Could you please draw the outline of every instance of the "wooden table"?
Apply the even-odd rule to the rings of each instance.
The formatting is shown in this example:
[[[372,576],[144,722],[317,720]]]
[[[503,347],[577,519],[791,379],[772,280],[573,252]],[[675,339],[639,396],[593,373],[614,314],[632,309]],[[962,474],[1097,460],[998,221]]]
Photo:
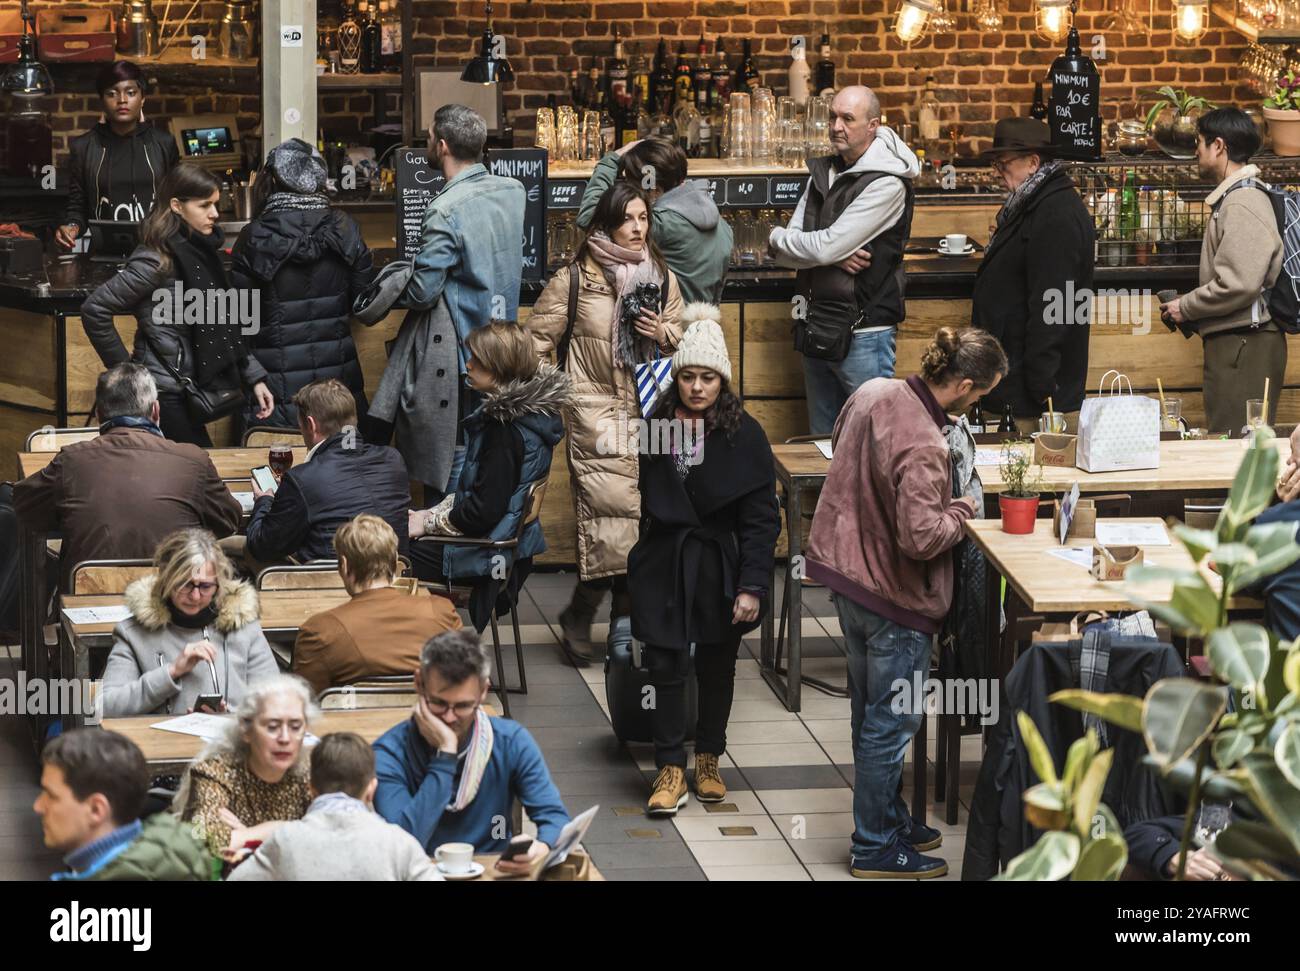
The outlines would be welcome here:
[[[66,611],[80,607],[117,606],[125,602],[120,595],[71,595],[63,597],[59,617],[59,677],[81,681],[91,679],[91,652],[96,649],[105,650],[111,646],[114,623],[72,623]],[[269,635],[294,636],[308,618],[346,602],[350,599],[345,589],[337,588],[316,590],[259,591],[262,630]],[[65,717],[65,728],[79,727],[82,719],[74,714]]]
[[[542,860],[538,860],[537,864],[532,873],[526,876],[515,876],[501,873],[494,868],[501,854],[476,854],[473,860],[484,867],[484,872],[476,878],[455,882],[533,882],[537,881]],[[590,882],[605,882],[605,878],[596,867],[593,860],[590,865]],[[431,858],[431,862],[437,865]]]
[[[203,738],[150,727],[173,716],[155,714],[102,720],[100,728],[126,736],[140,748],[152,772],[158,772],[160,766],[184,766],[195,759],[206,743]],[[338,732],[354,732],[370,743],[410,716],[410,707],[325,710],[310,726],[310,731],[317,736]]]
[[[251,448],[206,448],[221,479],[248,481],[250,469],[268,464],[268,447]],[[20,478],[25,478],[43,469],[59,453],[53,452],[19,452],[18,457],[18,470]],[[304,446],[293,447],[295,464],[305,461],[308,449]]]

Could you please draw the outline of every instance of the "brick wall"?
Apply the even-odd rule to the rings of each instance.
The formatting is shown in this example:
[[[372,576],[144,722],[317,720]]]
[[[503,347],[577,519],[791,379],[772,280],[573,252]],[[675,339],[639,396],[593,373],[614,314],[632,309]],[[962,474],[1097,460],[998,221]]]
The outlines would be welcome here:
[[[601,63],[611,55],[614,26],[650,56],[659,37],[667,39],[674,55],[678,40],[692,53],[701,30],[711,43],[721,33],[734,66],[739,61],[743,37],[753,38],[756,62],[766,84],[785,94],[789,36],[804,35],[814,51],[825,23],[830,27],[838,85],[865,83],[877,90],[888,115],[911,103],[928,73],[937,78],[940,101],[954,106],[962,123],[964,150],[980,149],[977,139],[990,139],[995,120],[1028,112],[1035,84],[1061,50],[1034,35],[1034,0],[998,0],[1004,18],[1002,34],[988,35],[973,28],[969,14],[958,13],[959,32],[925,39],[909,50],[901,45],[890,30],[898,0],[702,0],[698,2],[562,2],[514,0],[493,5],[496,30],[505,36],[517,80],[505,96],[508,111],[535,110],[553,92],[564,102],[569,68],[588,69],[593,53]],[[1097,61],[1102,77],[1105,119],[1134,116],[1139,103],[1152,103],[1138,92],[1167,83],[1186,86],[1218,102],[1253,103],[1258,99],[1233,84],[1236,66],[1247,45],[1241,34],[1215,25],[1195,48],[1175,48],[1169,26],[1173,9],[1169,0],[1154,0],[1155,28],[1146,40],[1103,31],[1105,0],[1083,0],[1078,18],[1085,47],[1100,32],[1107,47],[1105,59]],[[483,4],[477,0],[412,0],[416,35],[409,41],[418,64],[447,65],[462,63],[483,29]],[[532,124],[531,112],[514,120],[523,137]],[[964,0],[948,0],[950,9],[959,8]]]

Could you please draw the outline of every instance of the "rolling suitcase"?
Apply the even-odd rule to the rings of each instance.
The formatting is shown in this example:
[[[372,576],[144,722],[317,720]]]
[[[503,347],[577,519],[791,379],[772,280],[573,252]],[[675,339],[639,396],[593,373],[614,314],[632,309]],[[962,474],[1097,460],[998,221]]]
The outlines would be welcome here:
[[[605,691],[614,734],[622,742],[653,742],[650,714],[653,704],[653,690],[648,669],[644,665],[642,657],[643,645],[632,638],[630,617],[621,617],[611,621],[605,665]],[[692,663],[688,670],[685,686],[686,728],[685,741],[694,742],[698,705],[698,692]]]

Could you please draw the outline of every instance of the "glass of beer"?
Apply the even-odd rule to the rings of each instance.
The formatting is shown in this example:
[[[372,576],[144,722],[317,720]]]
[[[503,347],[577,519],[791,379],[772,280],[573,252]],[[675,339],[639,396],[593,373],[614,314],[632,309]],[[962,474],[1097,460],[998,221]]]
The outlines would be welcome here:
[[[294,457],[292,447],[288,445],[274,445],[269,448],[268,455],[268,464],[278,482],[294,463]]]

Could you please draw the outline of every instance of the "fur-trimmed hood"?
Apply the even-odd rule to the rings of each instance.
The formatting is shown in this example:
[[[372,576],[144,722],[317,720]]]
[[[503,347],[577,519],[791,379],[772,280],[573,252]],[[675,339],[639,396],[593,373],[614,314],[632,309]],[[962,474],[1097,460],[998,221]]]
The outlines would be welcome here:
[[[224,634],[228,634],[260,619],[260,606],[257,592],[248,582],[236,580],[221,582],[216,596],[219,607],[215,627]],[[152,631],[161,630],[170,623],[170,612],[157,587],[157,574],[151,574],[129,584],[124,593],[125,603],[132,613],[133,618],[141,627]]]
[[[559,417],[571,399],[571,383],[568,375],[549,364],[541,364],[534,375],[527,379],[507,382],[485,395],[479,410],[483,418],[504,422],[510,422],[533,415]]]

